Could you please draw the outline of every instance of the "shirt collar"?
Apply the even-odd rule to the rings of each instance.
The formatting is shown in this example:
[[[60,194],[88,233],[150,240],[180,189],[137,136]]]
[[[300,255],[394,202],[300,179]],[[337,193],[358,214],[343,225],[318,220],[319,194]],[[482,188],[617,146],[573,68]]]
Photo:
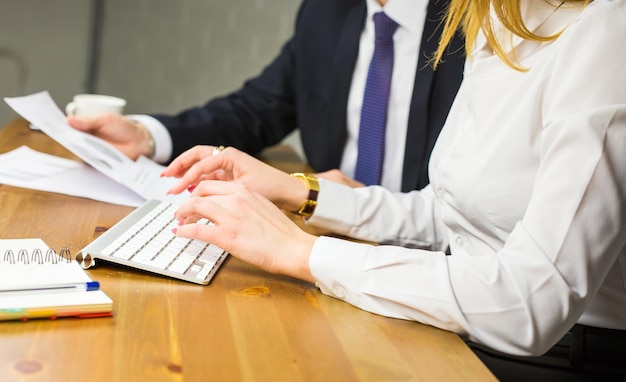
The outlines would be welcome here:
[[[424,24],[422,18],[426,13],[428,4],[428,0],[388,0],[388,1],[384,8],[385,13],[401,27],[407,29],[412,33],[419,33]],[[368,20],[371,20],[372,16],[383,9],[376,0],[366,0]]]

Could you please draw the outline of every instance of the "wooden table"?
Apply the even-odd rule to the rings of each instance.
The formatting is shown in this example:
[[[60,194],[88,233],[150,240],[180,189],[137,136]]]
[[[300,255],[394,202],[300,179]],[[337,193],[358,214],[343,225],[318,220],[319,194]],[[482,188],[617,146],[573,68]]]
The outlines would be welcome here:
[[[489,371],[455,334],[417,323],[383,317],[360,310],[348,304],[322,294],[313,285],[287,277],[271,275],[230,256],[209,286],[201,286],[103,263],[87,271],[114,301],[113,318],[38,320],[23,322],[0,322],[0,381],[282,381],[495,380]],[[0,185],[0,238],[40,237],[52,248],[67,246],[75,253],[130,212],[131,208],[57,194]],[[34,149],[70,158],[76,158],[41,132],[31,131],[24,120],[17,119],[0,131],[0,154],[25,144]],[[292,151],[280,148],[268,151],[264,159],[289,171],[301,170],[303,166]]]

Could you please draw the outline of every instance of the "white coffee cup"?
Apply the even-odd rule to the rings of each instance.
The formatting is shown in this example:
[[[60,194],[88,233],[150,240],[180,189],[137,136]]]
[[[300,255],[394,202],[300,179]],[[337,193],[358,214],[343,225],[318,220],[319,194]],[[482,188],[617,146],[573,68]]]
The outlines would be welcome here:
[[[91,115],[91,116],[105,113],[122,114],[127,102],[122,98],[105,95],[93,94],[78,94],[73,97],[73,101],[67,104],[65,110],[67,115]]]

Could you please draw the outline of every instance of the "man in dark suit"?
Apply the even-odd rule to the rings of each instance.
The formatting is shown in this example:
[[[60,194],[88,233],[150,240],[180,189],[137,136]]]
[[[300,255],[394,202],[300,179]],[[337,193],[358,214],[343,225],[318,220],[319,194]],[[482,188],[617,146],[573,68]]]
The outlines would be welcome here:
[[[390,9],[395,6],[397,19],[414,17],[412,12],[405,12],[408,6],[421,12],[421,44],[416,46],[411,65],[415,68],[415,77],[407,76],[413,85],[412,97],[395,96],[406,103],[405,132],[396,142],[403,143],[387,149],[389,155],[400,155],[399,163],[403,163],[402,170],[397,170],[390,189],[408,191],[421,188],[428,183],[427,168],[430,153],[460,84],[464,59],[462,40],[459,36],[442,63],[435,72],[428,62],[438,43],[440,17],[448,1],[438,0],[304,0],[299,11],[294,34],[276,58],[256,77],[249,80],[238,90],[223,97],[213,99],[201,107],[194,107],[173,115],[131,116],[133,121],[117,116],[90,118],[69,117],[69,123],[80,130],[88,131],[111,142],[133,159],[142,154],[165,163],[195,145],[202,144],[233,146],[253,154],[280,141],[297,127],[300,131],[302,144],[308,163],[318,172],[341,168],[349,177],[353,177],[354,162],[345,166],[348,143],[358,138],[358,129],[350,131],[350,104],[360,109],[363,89],[354,91],[361,54],[365,51],[362,38],[368,30],[372,8]],[[398,74],[390,87],[393,99],[396,83],[402,85],[402,74]],[[361,97],[354,104],[349,97]]]

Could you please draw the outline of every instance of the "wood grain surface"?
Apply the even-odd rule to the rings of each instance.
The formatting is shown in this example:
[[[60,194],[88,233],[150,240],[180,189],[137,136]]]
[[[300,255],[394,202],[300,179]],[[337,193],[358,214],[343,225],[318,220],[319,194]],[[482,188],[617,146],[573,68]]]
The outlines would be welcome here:
[[[456,334],[417,323],[377,316],[322,294],[314,285],[286,277],[268,274],[230,256],[209,286],[201,286],[102,262],[88,270],[89,274],[114,301],[114,316],[110,318],[41,320],[0,322],[0,381],[413,381],[494,380],[493,376]],[[74,254],[130,212],[131,208],[57,194],[0,185],[0,238],[18,238],[39,237],[55,249],[67,245]],[[16,119],[0,130],[0,154],[25,144],[37,150],[69,158],[76,158],[41,132],[29,130],[27,121]],[[264,160],[289,172],[307,169],[290,148],[279,145],[263,154]]]

